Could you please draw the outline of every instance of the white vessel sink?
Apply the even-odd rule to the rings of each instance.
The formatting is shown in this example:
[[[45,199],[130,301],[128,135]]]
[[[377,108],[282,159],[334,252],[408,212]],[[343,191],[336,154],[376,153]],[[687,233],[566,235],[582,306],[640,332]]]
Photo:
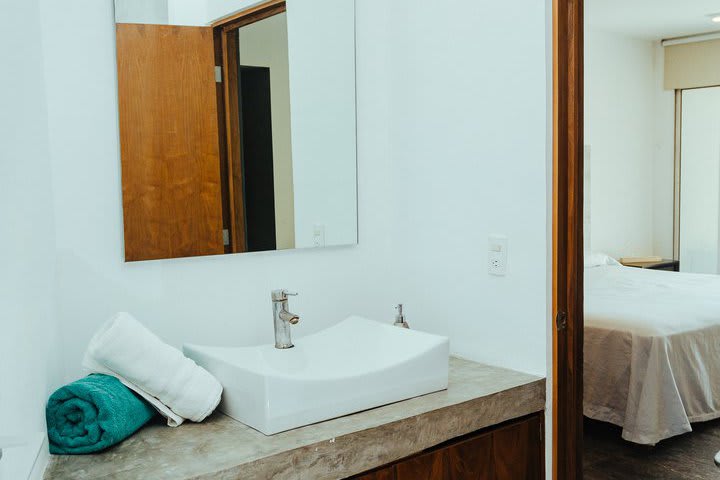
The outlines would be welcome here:
[[[400,328],[355,316],[319,333],[295,340],[295,348],[280,351],[271,345],[237,348],[226,348],[184,345],[185,354],[218,378],[224,388],[220,410],[231,417],[269,435],[448,388],[449,343],[448,338]]]

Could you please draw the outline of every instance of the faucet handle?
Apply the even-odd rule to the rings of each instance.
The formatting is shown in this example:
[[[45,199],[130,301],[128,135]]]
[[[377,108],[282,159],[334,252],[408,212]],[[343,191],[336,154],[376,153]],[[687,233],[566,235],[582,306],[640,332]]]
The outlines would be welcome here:
[[[294,292],[290,292],[284,289],[279,289],[281,290],[276,290],[272,291],[272,300],[275,302],[282,302],[287,300],[289,296],[298,296],[298,293]]]

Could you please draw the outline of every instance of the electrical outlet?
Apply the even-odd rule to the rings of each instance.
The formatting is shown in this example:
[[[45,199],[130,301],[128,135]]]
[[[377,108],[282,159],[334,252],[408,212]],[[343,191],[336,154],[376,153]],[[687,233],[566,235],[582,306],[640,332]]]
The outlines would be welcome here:
[[[313,230],[313,246],[317,248],[320,247],[325,247],[325,225],[315,224]]]
[[[489,237],[488,250],[488,270],[489,274],[497,276],[505,276],[507,273],[508,251],[508,240],[506,236],[500,235],[493,235]]]

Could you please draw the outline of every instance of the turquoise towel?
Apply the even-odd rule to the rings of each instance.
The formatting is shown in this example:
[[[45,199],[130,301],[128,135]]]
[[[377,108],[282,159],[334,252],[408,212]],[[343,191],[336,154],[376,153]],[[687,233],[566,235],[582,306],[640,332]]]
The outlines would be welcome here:
[[[121,442],[148,422],[157,412],[147,403],[138,397],[114,377],[94,374],[62,387],[53,393],[48,402],[46,413],[50,452],[54,454],[86,454],[100,451]]]

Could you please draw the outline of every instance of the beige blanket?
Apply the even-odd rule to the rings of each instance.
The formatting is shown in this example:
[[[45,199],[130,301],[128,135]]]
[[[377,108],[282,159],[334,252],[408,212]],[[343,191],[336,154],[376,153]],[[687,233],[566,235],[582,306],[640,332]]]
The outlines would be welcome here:
[[[691,274],[637,269],[618,266],[601,266],[585,269],[584,413],[587,417],[623,426],[623,439],[642,444],[655,444],[664,439],[691,431],[691,423],[720,418],[720,276]]]

